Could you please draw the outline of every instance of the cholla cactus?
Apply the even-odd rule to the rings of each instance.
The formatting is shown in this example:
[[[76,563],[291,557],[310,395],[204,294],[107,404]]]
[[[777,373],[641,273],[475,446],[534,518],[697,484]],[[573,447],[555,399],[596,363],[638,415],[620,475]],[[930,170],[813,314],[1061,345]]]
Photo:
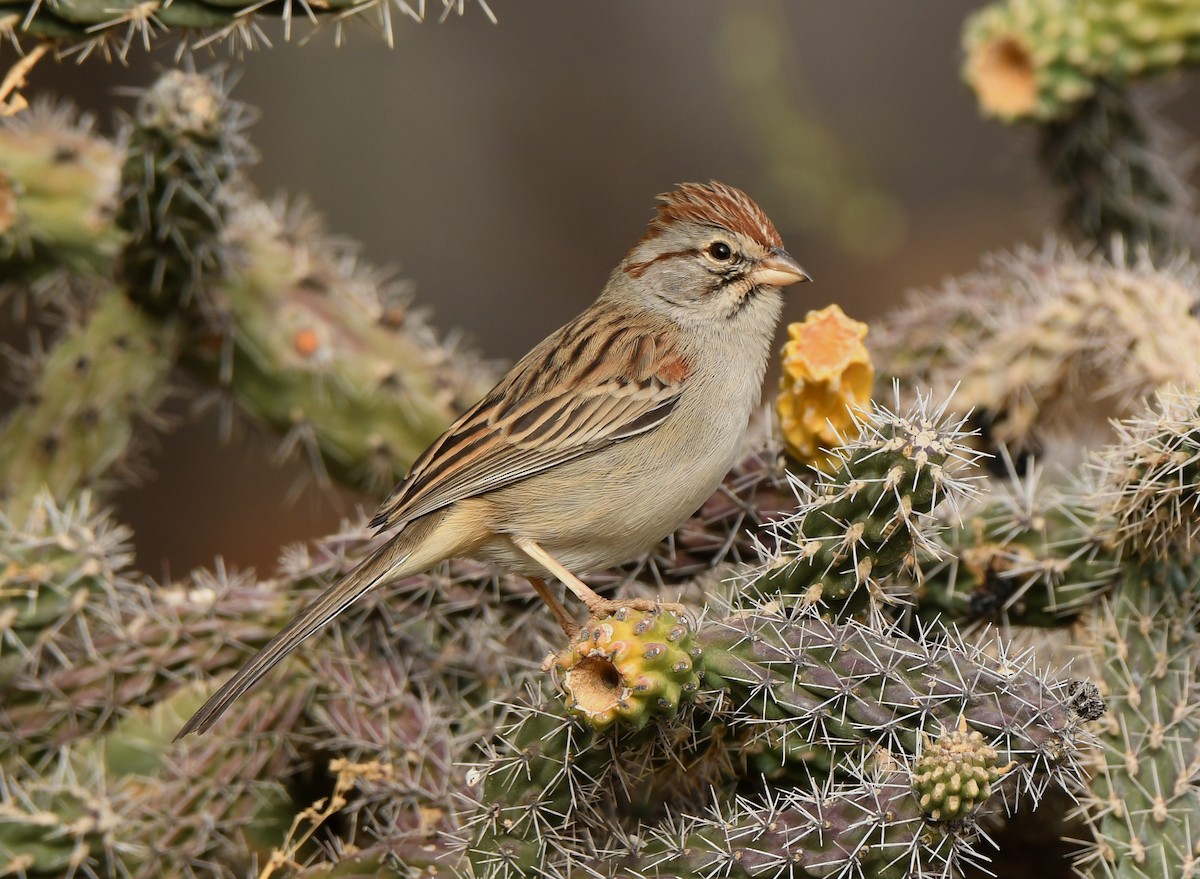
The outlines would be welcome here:
[[[993,660],[953,639],[920,641],[854,624],[840,626],[808,614],[794,620],[761,613],[704,625],[699,634],[705,686],[729,693],[727,700],[702,691],[696,706],[661,728],[601,735],[573,721],[560,706],[525,707],[495,753],[471,778],[483,784],[467,847],[471,877],[567,876],[575,866],[604,875],[787,875],[821,863],[821,872],[798,875],[939,875],[950,866],[976,859],[970,815],[960,815],[956,827],[927,833],[913,781],[900,769],[916,760],[921,734],[952,724],[960,712],[987,734],[988,746],[1014,762],[1009,797],[1036,801],[1047,788],[1074,780],[1084,737],[1066,687],[1052,686],[1011,657]],[[754,764],[735,759],[769,725],[801,745],[795,779],[805,781],[800,790],[737,799],[732,792]],[[716,802],[712,817],[669,818],[694,802],[696,778],[685,785],[670,766],[698,767]],[[714,763],[711,753],[715,731],[720,730],[725,759]],[[864,862],[856,854],[867,843],[873,855]],[[860,811],[869,802],[881,809]]]
[[[1097,506],[1103,529],[1102,537],[1127,556],[1166,559],[1187,558],[1200,540],[1200,406],[1194,389],[1187,392],[1171,389],[1158,394],[1154,408],[1144,415],[1118,424],[1119,441],[1106,448],[1093,462]]]
[[[210,384],[229,412],[244,411],[310,452],[311,467],[361,487],[385,487],[487,379],[471,357],[440,343],[406,298],[324,240],[309,214],[263,203],[245,183],[244,115],[215,76],[173,72],[144,96],[123,137],[108,142],[62,112],[43,111],[0,129],[4,292],[22,307],[51,308],[66,319],[47,356],[28,359],[28,393],[0,433],[6,518],[0,522],[0,872],[34,879],[73,875],[159,877],[431,875],[657,877],[948,877],[989,866],[999,824],[1012,815],[1079,798],[1078,863],[1094,875],[1182,877],[1196,872],[1198,718],[1195,620],[1200,459],[1195,270],[1181,257],[1166,271],[1116,240],[1103,258],[1054,247],[1009,258],[875,328],[876,364],[903,387],[935,386],[906,412],[871,406],[815,444],[834,445],[829,471],[785,477],[780,447],[761,441],[699,513],[642,562],[598,578],[622,597],[678,597],[695,619],[625,610],[564,645],[523,582],[459,561],[382,588],[351,608],[240,703],[209,739],[171,741],[181,719],[303,604],[360,561],[380,539],[359,523],[324,541],[290,548],[269,577],[216,569],[160,586],[135,570],[127,533],[101,505],[105,485],[124,476],[138,421],[151,418],[176,364]],[[790,414],[820,428],[811,411],[863,392],[871,380],[858,329],[827,311],[818,321],[844,330],[838,364],[805,363],[806,380],[827,380],[820,395],[796,396]],[[1084,480],[1017,479],[1005,443],[1036,454],[1061,433],[1080,446],[1096,424],[1112,442]],[[1102,690],[1056,660],[1051,672],[1007,639],[1012,624],[1037,625],[1062,645],[1085,631]],[[24,19],[30,32],[60,17],[63,40],[79,37],[97,15],[57,0]],[[175,2],[158,10],[172,26],[201,11],[222,28],[233,12]],[[981,442],[1010,466],[987,480],[971,469]],[[1088,237],[1126,230],[1118,193]],[[1062,154],[1077,171],[1105,151],[1090,141]],[[974,410],[982,439],[944,409]],[[1179,387],[1145,415],[1145,396],[1169,384]],[[1141,228],[1138,244],[1154,245],[1167,222]],[[1141,413],[1112,432],[1104,419]]]
[[[837,450],[838,468],[831,474],[819,473],[814,487],[795,482],[801,496],[797,512],[777,525],[781,550],[771,556],[763,573],[744,589],[751,594],[852,609],[863,605],[868,598],[884,598],[883,584],[899,572],[914,565],[917,552],[932,549],[931,534],[937,528],[932,511],[945,501],[953,505],[972,492],[971,478],[963,473],[978,457],[966,444],[962,421],[944,418],[944,410],[933,410],[924,398],[903,415],[876,405],[870,413],[857,413],[851,432],[859,437]]]
[[[1099,529],[1096,510],[1076,496],[1047,485],[1039,469],[1031,467],[1021,479],[1012,474],[968,506],[937,536],[938,559],[925,567],[919,585],[915,586],[921,616],[928,618],[939,616],[967,623],[998,620],[1006,625],[1055,626],[1086,608],[1110,586],[1119,568],[1113,545]]]
[[[991,443],[1034,452],[1064,436],[1072,443],[1108,433],[1108,420],[1138,412],[1146,396],[1169,384],[1200,384],[1200,361],[1190,354],[1200,349],[1200,324],[1192,314],[1200,297],[1194,266],[1160,269],[1144,256],[1112,261],[1082,255],[1069,248],[1048,243],[1042,250],[1021,249],[1012,255],[986,257],[981,271],[953,281],[940,290],[913,295],[904,309],[875,324],[873,336],[876,357],[906,386],[932,387],[939,396],[955,389],[955,405],[974,412]]]
[[[1039,157],[1048,177],[1061,193],[1061,224],[1066,231],[1096,245],[1120,261],[1122,251],[1147,250],[1161,260],[1171,259],[1197,243],[1196,197],[1188,181],[1193,164],[1189,151],[1147,110],[1125,93],[1101,82],[1092,97],[1082,103],[1074,114],[1063,120],[1045,124],[1041,129]]]
[[[384,284],[349,251],[328,243],[309,211],[260,201],[239,171],[252,154],[242,132],[248,111],[231,101],[219,76],[175,72],[143,95],[123,144],[105,144],[63,112],[38,111],[33,121],[9,124],[0,140],[0,158],[15,196],[13,226],[1,231],[9,279],[31,278],[37,298],[68,312],[84,328],[90,319],[103,323],[48,356],[65,370],[83,363],[82,382],[31,396],[38,409],[9,416],[5,480],[29,473],[34,494],[49,443],[64,465],[55,478],[67,494],[79,481],[94,482],[125,457],[132,425],[162,398],[167,369],[180,362],[219,391],[228,413],[243,412],[283,434],[281,455],[301,450],[325,466],[317,471],[372,490],[385,491],[454,414],[486,390],[488,373],[470,353],[439,341],[397,285]],[[102,404],[102,430],[85,430],[85,439],[46,437],[49,427],[89,416],[81,392]],[[106,277],[106,283],[89,282],[86,296],[61,278],[63,266]],[[150,312],[107,300],[137,297]],[[104,389],[93,391],[89,371],[102,373]],[[17,442],[15,434],[40,424],[43,430]],[[70,156],[71,161],[46,164],[46,153]],[[65,464],[83,457],[89,464],[85,473]]]
[[[288,37],[296,20],[289,4],[278,7],[205,0],[174,2],[123,0],[117,3],[97,5],[81,0],[54,0],[25,10],[15,9],[1,23],[6,39],[16,44],[48,43],[63,52],[86,56],[95,53],[123,59],[137,45],[150,46],[152,41],[172,37],[183,41],[183,48],[201,48],[213,43],[225,43],[238,52],[267,41],[258,18],[275,15],[283,20]],[[303,10],[303,23],[316,25],[322,18],[331,19],[340,41],[345,23],[353,18],[373,25],[390,44],[394,41],[392,0],[370,0],[364,3],[345,0],[338,0]],[[425,3],[395,2],[398,16],[420,23],[425,17]],[[455,12],[461,15],[467,5],[461,0],[442,0],[441,19]],[[496,21],[485,0],[475,3],[490,20]]]
[[[169,391],[169,370],[178,351],[179,333],[176,327],[163,327],[140,312],[111,287],[99,305],[79,323],[73,322],[49,354],[21,365],[31,378],[22,402],[0,426],[0,493],[8,515],[20,521],[37,502],[37,496],[46,489],[65,502],[84,490],[109,484],[112,472],[124,466],[127,478],[134,471],[129,467],[137,430],[158,423],[154,413]]]
[[[1119,84],[1200,62],[1200,5],[1193,0],[1145,0],[1133,3],[1122,0],[1002,0],[978,12],[969,19],[963,36],[966,55],[964,78],[973,87],[985,112],[1006,119],[1024,118],[1044,121],[1063,117],[1093,93],[1099,81]]]

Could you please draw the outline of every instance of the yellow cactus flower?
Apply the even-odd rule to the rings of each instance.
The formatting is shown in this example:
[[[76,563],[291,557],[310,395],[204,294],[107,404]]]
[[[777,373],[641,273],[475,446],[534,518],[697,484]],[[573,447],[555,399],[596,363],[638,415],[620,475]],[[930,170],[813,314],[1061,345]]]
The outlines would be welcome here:
[[[838,305],[831,305],[822,310],[809,312],[804,321],[790,324],[788,328],[789,339],[782,352],[783,373],[777,407],[781,430],[789,455],[801,463],[824,467],[832,457],[822,450],[834,447],[849,437],[845,435],[853,427],[852,408],[869,402],[875,371],[863,341],[868,331],[866,324],[848,318]]]

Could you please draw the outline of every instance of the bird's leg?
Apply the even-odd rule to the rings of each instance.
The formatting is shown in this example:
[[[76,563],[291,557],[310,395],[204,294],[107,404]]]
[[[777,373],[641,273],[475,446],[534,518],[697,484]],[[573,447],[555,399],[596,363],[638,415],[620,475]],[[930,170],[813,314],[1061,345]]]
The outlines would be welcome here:
[[[570,591],[583,601],[591,617],[600,618],[610,616],[623,607],[647,612],[665,608],[680,615],[686,612],[680,604],[666,604],[648,599],[634,599],[612,600],[600,596],[549,554],[541,546],[531,539],[513,536],[512,541],[523,552],[560,580]],[[546,596],[539,590],[540,595]]]
[[[548,606],[565,634],[570,638],[574,638],[579,632],[581,628],[580,624],[570,616],[566,610],[542,579],[535,577],[526,577],[535,591]]]

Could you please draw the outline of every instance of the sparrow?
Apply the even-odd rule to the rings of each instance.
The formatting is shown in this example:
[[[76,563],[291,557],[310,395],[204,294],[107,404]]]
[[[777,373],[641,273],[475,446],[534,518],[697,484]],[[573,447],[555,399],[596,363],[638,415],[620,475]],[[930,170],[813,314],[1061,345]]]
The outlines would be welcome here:
[[[235,701],[289,653],[374,587],[423,572],[447,558],[470,557],[527,578],[569,635],[580,628],[545,583],[551,575],[584,602],[591,617],[604,617],[624,605],[649,610],[656,602],[606,600],[577,577],[639,557],[676,528],[708,499],[735,461],[761,387],[783,303],[782,288],[809,279],[760,207],[740,190],[716,181],[684,184],[665,194],[645,233],[614,270],[595,303],[524,356],[485,397],[458,418],[416,461],[373,518],[371,526],[391,536],[380,548],[301,611],[209,699],[175,736],[206,732]]]

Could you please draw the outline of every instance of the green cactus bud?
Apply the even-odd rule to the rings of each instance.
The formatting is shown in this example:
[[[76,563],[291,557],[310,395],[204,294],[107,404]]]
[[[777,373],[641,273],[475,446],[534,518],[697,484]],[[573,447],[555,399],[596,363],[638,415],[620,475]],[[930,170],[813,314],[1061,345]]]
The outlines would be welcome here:
[[[1014,766],[999,767],[997,751],[985,742],[981,733],[970,729],[963,718],[957,728],[945,731],[934,740],[925,737],[925,745],[915,765],[913,784],[922,811],[932,821],[945,823],[958,821],[973,814],[991,795],[991,785]]]
[[[566,698],[568,710],[599,730],[618,720],[637,729],[654,717],[670,720],[677,714],[681,700],[688,698],[699,688],[699,676],[694,665],[700,654],[690,621],[669,611],[642,612],[623,607],[610,617],[589,620],[572,643],[555,657],[551,667]]]

